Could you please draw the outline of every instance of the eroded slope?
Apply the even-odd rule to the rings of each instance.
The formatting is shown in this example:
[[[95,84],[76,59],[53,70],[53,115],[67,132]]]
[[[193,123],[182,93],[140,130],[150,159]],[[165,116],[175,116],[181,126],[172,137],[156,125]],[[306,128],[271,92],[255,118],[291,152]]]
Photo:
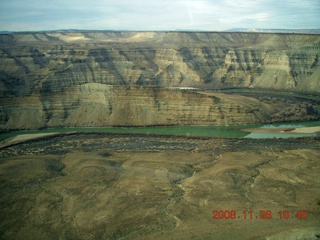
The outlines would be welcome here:
[[[308,92],[318,92],[320,82],[319,77],[320,73],[319,63],[320,35],[285,34],[247,33],[194,33],[172,32],[107,32],[59,33],[33,33],[6,35],[0,35],[0,87],[1,95],[13,96],[31,94],[38,91],[51,92],[60,91],[68,86],[94,82],[115,85],[149,85],[172,86],[201,86],[208,85],[212,87],[258,87],[276,89],[289,89],[293,91]]]
[[[82,127],[168,125],[242,125],[278,121],[319,119],[319,103],[313,103],[302,106],[271,104],[239,96],[235,97],[219,94],[213,96],[192,92],[167,90],[167,87],[195,87],[206,88],[245,87],[287,90],[297,92],[319,93],[320,85],[319,49],[320,35],[248,33],[204,33],[170,32],[75,32],[21,33],[0,36],[0,130],[23,129],[36,129],[46,127]],[[292,113],[291,109],[297,109],[298,115]]]
[[[242,125],[264,122],[272,113],[277,112],[271,106],[253,98],[238,96],[230,96],[220,93],[206,94],[176,89],[170,89],[159,87],[115,86],[93,83],[66,88],[65,91],[47,94],[12,98],[4,98],[1,108],[0,117],[1,129],[37,129],[47,127],[95,127],[118,126],[139,126],[162,125]]]

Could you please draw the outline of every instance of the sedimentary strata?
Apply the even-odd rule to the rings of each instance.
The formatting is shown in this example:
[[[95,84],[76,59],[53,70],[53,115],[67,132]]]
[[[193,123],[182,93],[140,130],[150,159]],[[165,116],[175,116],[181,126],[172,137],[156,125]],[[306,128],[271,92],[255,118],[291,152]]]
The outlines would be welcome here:
[[[229,125],[252,124],[270,121],[300,120],[313,119],[312,117],[302,118],[310,112],[316,116],[318,108],[307,107],[301,116],[294,115],[289,120],[286,115],[292,107],[277,109],[252,99],[240,98],[236,100],[220,95],[213,97],[190,92],[169,91],[166,87],[195,87],[206,88],[245,87],[284,90],[299,92],[318,93],[320,88],[319,58],[320,35],[296,34],[240,33],[194,33],[172,32],[61,32],[0,34],[0,129],[4,130],[67,126],[102,126],[129,125],[133,126],[154,125]],[[146,86],[159,86],[154,88]]]
[[[89,127],[122,126],[177,125],[241,125],[264,122],[268,115],[274,113],[274,109],[269,105],[252,98],[238,96],[234,97],[220,93],[210,94],[208,95],[195,92],[184,91],[159,87],[123,86],[110,86],[102,84],[92,83],[69,88],[62,92],[42,95],[34,95],[26,97],[6,98],[4,99],[1,107],[2,111],[0,115],[2,129],[34,129],[46,127]]]
[[[258,87],[276,89],[287,89],[295,91],[318,92],[320,88],[319,73],[319,63],[320,35],[257,33],[195,33],[173,32],[73,32],[49,33],[20,33],[0,36],[0,65],[1,95],[29,95],[38,91],[51,92],[60,91],[66,87],[92,82],[115,85],[148,85],[171,86],[199,86],[208,85],[212,87]]]

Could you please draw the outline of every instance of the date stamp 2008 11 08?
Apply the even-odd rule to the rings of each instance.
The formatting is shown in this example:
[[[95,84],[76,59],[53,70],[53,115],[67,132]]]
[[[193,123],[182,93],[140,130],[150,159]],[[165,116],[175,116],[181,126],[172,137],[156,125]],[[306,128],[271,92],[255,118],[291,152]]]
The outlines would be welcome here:
[[[308,216],[308,212],[305,210],[299,210],[295,212],[291,212],[288,210],[280,210],[276,213],[278,214],[273,214],[271,210],[260,210],[258,214],[254,214],[252,210],[247,211],[247,210],[242,211],[240,214],[235,210],[214,210],[212,213],[212,219],[262,219],[260,220],[269,219],[282,219],[286,220],[291,219],[299,219],[306,220]]]

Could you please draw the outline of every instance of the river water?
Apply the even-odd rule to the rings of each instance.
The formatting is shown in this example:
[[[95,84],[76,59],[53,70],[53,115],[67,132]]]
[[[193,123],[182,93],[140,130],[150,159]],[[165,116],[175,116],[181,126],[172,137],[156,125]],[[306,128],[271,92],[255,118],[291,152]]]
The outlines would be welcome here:
[[[0,134],[0,141],[20,134],[46,133],[57,132],[72,132],[76,131],[81,132],[102,132],[125,133],[134,133],[157,134],[179,135],[194,136],[209,136],[213,137],[236,138],[271,138],[308,137],[320,136],[320,133],[301,134],[287,133],[256,133],[242,132],[241,129],[256,128],[286,128],[307,127],[320,126],[320,121],[310,121],[308,122],[300,122],[280,124],[257,125],[235,126],[183,126],[139,127],[119,127],[97,128],[60,128],[46,129],[35,131],[15,131],[7,133]]]

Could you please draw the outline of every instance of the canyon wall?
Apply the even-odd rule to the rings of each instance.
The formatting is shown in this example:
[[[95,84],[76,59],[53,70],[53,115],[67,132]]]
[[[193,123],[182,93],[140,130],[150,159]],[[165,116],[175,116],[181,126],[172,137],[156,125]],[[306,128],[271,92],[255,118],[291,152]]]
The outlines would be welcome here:
[[[320,68],[319,63],[320,35],[252,33],[203,33],[169,32],[53,32],[4,34],[0,36],[0,130],[23,129],[35,129],[47,127],[90,127],[118,126],[173,125],[238,125],[260,123],[270,120],[270,114],[275,114],[276,110],[272,106],[250,98],[234,97],[221,94],[210,95],[167,88],[172,87],[224,88],[235,87],[266,88],[319,94],[320,88]]]
[[[36,94],[29,96],[3,99],[5,103],[0,107],[0,126],[3,130],[22,129],[36,129],[50,127],[83,127],[130,126],[171,125],[242,125],[254,123],[262,123],[273,111],[273,109],[257,100],[253,98],[228,96],[222,93],[208,94],[203,94],[159,87],[125,86],[113,86],[96,83],[88,83],[80,86],[74,86],[68,88],[62,92],[43,95]]]
[[[19,33],[8,35],[0,35],[0,90],[1,96],[12,96],[29,95],[36,92],[57,92],[69,86],[95,82],[111,85],[138,85],[177,86],[201,86],[214,88],[233,87],[253,87],[289,90],[299,92],[320,92],[320,65],[319,61],[320,45],[320,35],[252,33],[195,33],[173,32],[68,32],[47,33]]]

